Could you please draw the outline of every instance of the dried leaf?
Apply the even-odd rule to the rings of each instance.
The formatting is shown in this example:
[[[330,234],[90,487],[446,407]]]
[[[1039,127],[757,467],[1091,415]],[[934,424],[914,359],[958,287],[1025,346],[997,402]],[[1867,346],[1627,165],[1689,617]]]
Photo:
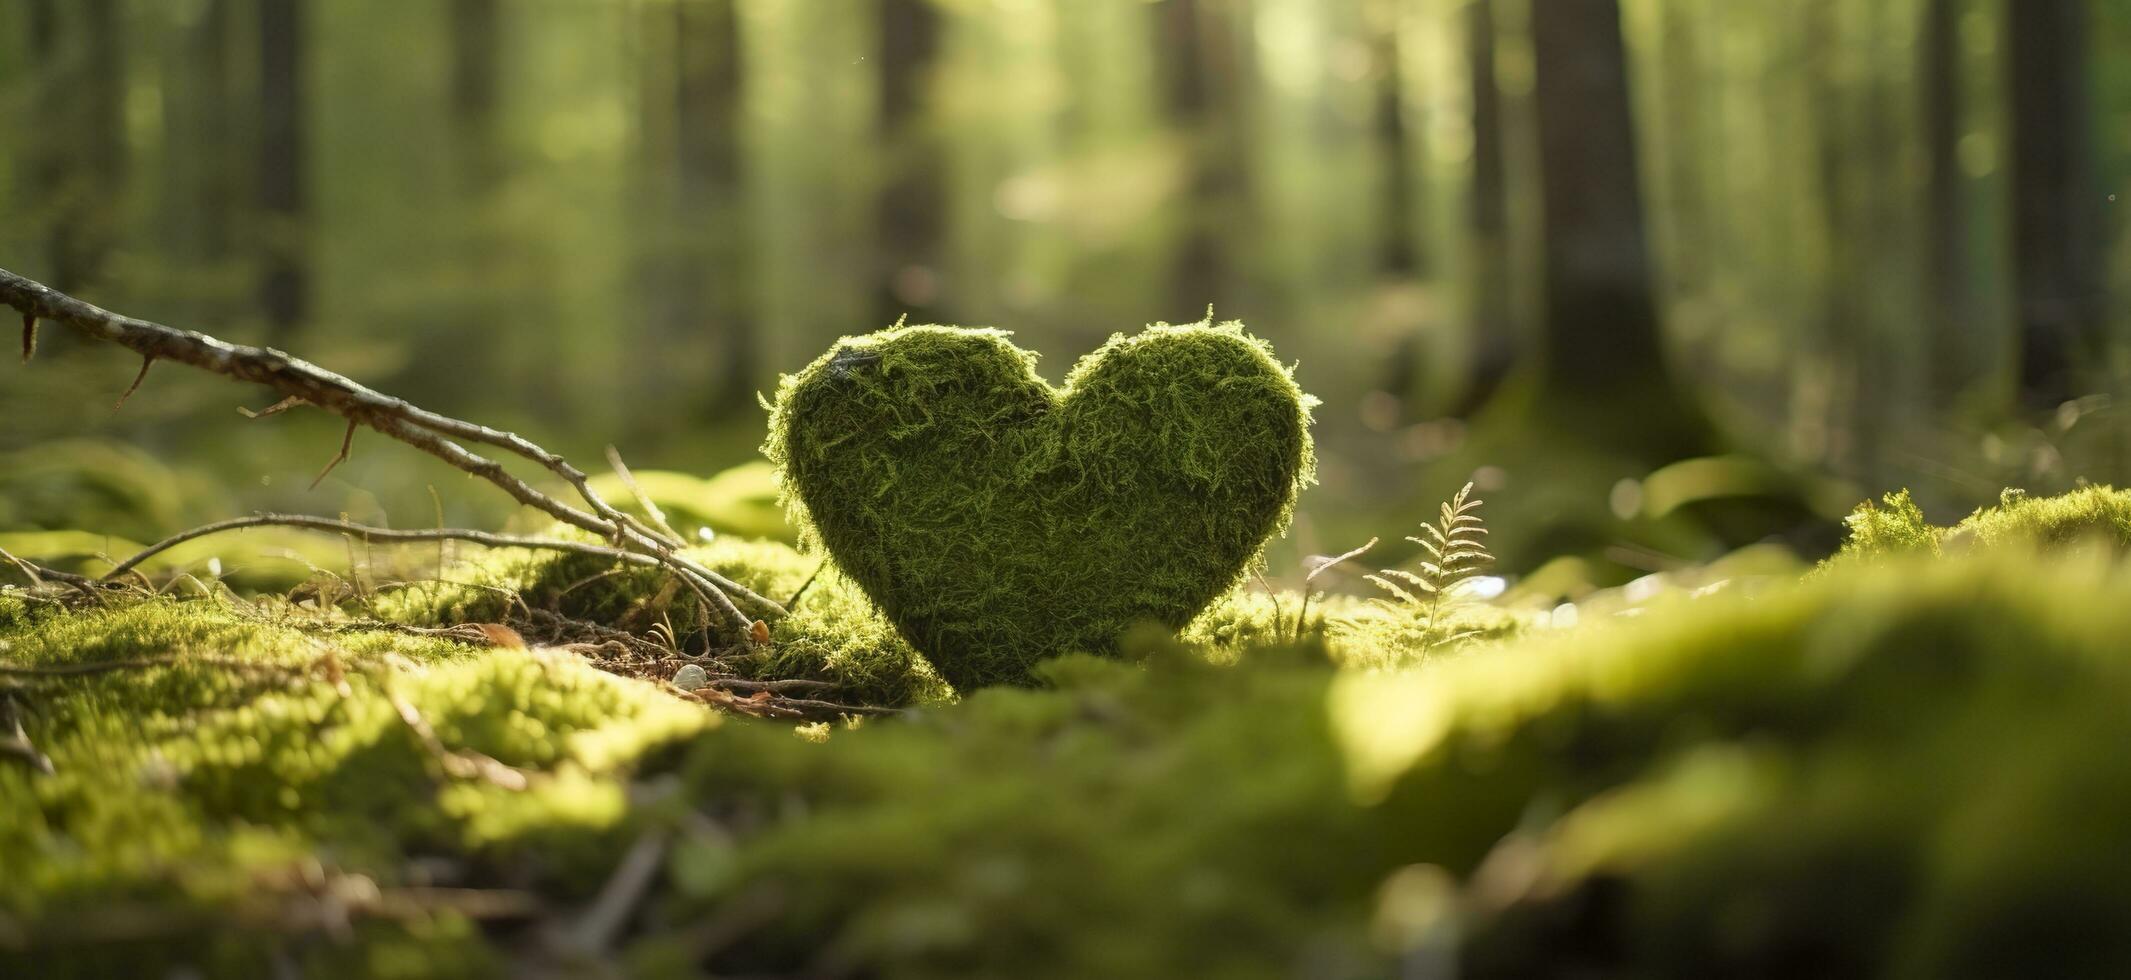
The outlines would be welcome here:
[[[494,623],[476,624],[476,628],[492,646],[515,649],[527,649],[527,643],[517,631],[505,625]]]

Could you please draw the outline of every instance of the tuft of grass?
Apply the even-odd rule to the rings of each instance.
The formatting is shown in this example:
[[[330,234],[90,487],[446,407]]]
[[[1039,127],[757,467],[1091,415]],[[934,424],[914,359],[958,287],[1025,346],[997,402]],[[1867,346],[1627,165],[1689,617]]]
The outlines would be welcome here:
[[[1035,682],[1035,664],[1066,652],[1115,653],[1126,631],[1147,622],[1175,632],[1240,581],[1268,537],[1285,527],[1296,495],[1312,478],[1309,399],[1266,345],[1236,324],[1203,322],[1117,335],[1078,363],[1056,388],[1035,373],[1035,357],[997,330],[914,325],[846,339],[780,386],[764,451],[778,467],[793,519],[956,689]]]
[[[1475,485],[1469,482],[1442,506],[1437,522],[1422,525],[1422,533],[1405,539],[1420,546],[1426,555],[1414,571],[1391,568],[1366,577],[1392,598],[1374,600],[1389,612],[1418,615],[1425,639],[1422,653],[1443,642],[1454,642],[1469,635],[1470,631],[1446,632],[1445,610],[1467,598],[1474,579],[1494,560],[1483,541],[1489,532],[1478,512],[1484,501],[1471,495]]]

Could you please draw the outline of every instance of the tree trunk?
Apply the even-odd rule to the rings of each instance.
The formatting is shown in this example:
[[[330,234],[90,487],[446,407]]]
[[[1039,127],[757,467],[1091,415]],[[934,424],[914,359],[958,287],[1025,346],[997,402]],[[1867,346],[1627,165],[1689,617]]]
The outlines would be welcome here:
[[[1705,79],[1701,70],[1703,62],[1696,35],[1708,27],[1691,22],[1693,15],[1711,16],[1702,5],[1688,0],[1669,0],[1661,5],[1661,56],[1664,80],[1664,109],[1673,137],[1667,141],[1674,150],[1664,174],[1675,245],[1668,253],[1668,277],[1674,288],[1695,296],[1706,288],[1709,236],[1706,231],[1707,196],[1703,182],[1707,136],[1703,124]]]
[[[2095,361],[2102,350],[2094,218],[2101,206],[2094,193],[2087,77],[2085,0],[2008,0],[2007,34],[2012,197],[2013,271],[2021,357],[2019,384],[2023,404],[2030,409],[2049,410],[2081,393],[2080,368]]]
[[[1237,97],[1241,84],[1240,51],[1225,12],[1198,0],[1169,0],[1161,6],[1157,62],[1164,69],[1165,109],[1174,128],[1188,140],[1191,173],[1182,217],[1184,228],[1171,276],[1179,308],[1195,312],[1230,299],[1224,289],[1235,258],[1227,243],[1237,231],[1221,221],[1243,198],[1245,150]]]
[[[671,206],[661,289],[665,304],[656,332],[680,350],[706,350],[711,367],[702,396],[686,409],[720,416],[746,405],[753,396],[756,353],[749,295],[753,280],[747,216],[742,192],[742,67],[738,19],[732,0],[674,4],[671,36],[674,44],[669,151]]]
[[[236,140],[229,119],[231,88],[230,56],[231,0],[206,0],[190,51],[198,88],[193,138],[206,162],[194,168],[199,185],[192,192],[196,200],[199,259],[216,264],[229,257],[231,250],[230,216],[238,205],[238,186],[233,172],[240,170],[229,165],[237,156],[229,150]]]
[[[1926,328],[1937,342],[1927,344],[1930,404],[1942,408],[1956,401],[1975,382],[1970,360],[1977,324],[1967,262],[1969,228],[1958,149],[1963,133],[1959,87],[1961,53],[1958,34],[1959,0],[1925,0],[1922,73],[1923,125],[1929,172],[1926,191],[1927,253],[1924,287],[1932,316]]]
[[[1497,38],[1493,0],[1470,0],[1467,10],[1467,47],[1473,140],[1471,181],[1465,214],[1471,258],[1470,303],[1472,347],[1468,388],[1455,414],[1464,415],[1487,403],[1514,369],[1519,341],[1511,312],[1508,175],[1502,100],[1496,73]]]
[[[1376,96],[1375,127],[1384,176],[1382,213],[1386,216],[1380,228],[1378,267],[1387,278],[1402,279],[1426,275],[1426,259],[1416,232],[1416,194],[1414,188],[1412,137],[1408,132],[1400,57],[1398,25],[1394,22],[1382,33],[1377,46],[1377,60],[1381,67]]]
[[[309,302],[307,255],[306,144],[302,115],[306,82],[304,0],[258,0],[259,78],[259,134],[256,182],[262,252],[259,301],[271,339],[285,338],[307,317]]]
[[[473,191],[492,187],[502,175],[504,157],[498,126],[501,63],[499,27],[499,0],[451,0],[450,12],[451,64],[450,97],[455,140],[463,151],[462,181]]]
[[[1653,287],[1617,0],[1553,0],[1535,7],[1532,20],[1544,235],[1543,349],[1540,353],[1540,403],[1579,436],[1639,462],[1655,464],[1708,451],[1715,442],[1708,421],[1670,374]]]
[[[49,209],[45,237],[53,287],[74,291],[96,282],[102,275],[120,217],[126,152],[122,110],[125,73],[119,6],[116,0],[33,0],[28,9],[28,35],[37,67],[33,114],[36,134],[31,151],[31,181]]]
[[[879,140],[885,165],[876,214],[877,253],[883,265],[878,271],[878,318],[883,326],[909,314],[915,322],[939,319],[935,307],[938,300],[945,205],[944,168],[925,119],[927,85],[940,48],[940,16],[929,0],[881,0],[879,66]]]

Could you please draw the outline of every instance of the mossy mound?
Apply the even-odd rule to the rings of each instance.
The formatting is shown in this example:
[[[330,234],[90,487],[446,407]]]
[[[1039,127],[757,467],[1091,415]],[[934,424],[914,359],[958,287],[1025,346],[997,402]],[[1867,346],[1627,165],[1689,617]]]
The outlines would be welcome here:
[[[1932,526],[1906,490],[1884,496],[1880,505],[1864,502],[1844,521],[1850,533],[1835,561],[1876,559],[1894,555],[1957,553],[1971,551],[2095,548],[2119,555],[2131,550],[2131,492],[2094,485],[2053,497],[2031,497],[2019,490],[2007,490],[1996,507],[1980,508],[1952,527]]]
[[[170,599],[121,600],[76,612],[0,592],[0,709],[29,739],[0,759],[0,975],[158,975],[181,963],[218,975],[257,976],[290,966],[321,975],[494,973],[504,960],[474,925],[479,917],[526,918],[540,902],[579,899],[596,887],[635,835],[625,776],[647,754],[715,726],[717,717],[648,686],[599,671],[571,656],[518,649],[481,649],[390,631],[332,629],[289,611]]]
[[[1439,968],[1468,976],[2113,976],[2131,970],[2131,861],[2121,843],[2130,818],[2131,568],[2015,549],[1834,563],[1803,584],[1655,603],[1568,629],[1528,630],[1479,606],[1460,613],[1495,636],[1445,650],[1335,598],[1295,643],[1296,608],[1238,592],[1175,637],[1139,631],[1118,658],[1064,655],[1039,665],[1043,688],[998,687],[858,725],[792,727],[720,717],[557,652],[476,649],[399,632],[334,629],[284,608],[154,599],[77,610],[0,589],[0,699],[52,773],[0,738],[0,975],[313,972],[426,975],[597,969],[634,975],[1382,976]],[[653,874],[600,946],[568,942],[646,841],[663,842]],[[761,545],[772,583],[804,577],[805,559]],[[125,667],[71,676],[28,672],[99,663]]]
[[[380,597],[372,610],[387,620],[425,626],[488,622],[517,623],[521,607],[540,609],[638,634],[659,627],[696,652],[715,654],[718,664],[748,678],[820,680],[834,685],[829,695],[848,702],[888,707],[952,699],[953,692],[847,579],[784,543],[721,537],[710,544],[686,551],[690,557],[758,593],[782,601],[807,588],[790,615],[769,624],[768,643],[715,650],[701,650],[700,625],[706,623],[697,597],[660,569],[621,564],[595,556],[501,548],[453,566],[440,581],[409,583]]]
[[[753,922],[745,937],[707,957],[715,971],[903,976],[1385,976],[1413,963],[1459,964],[1473,976],[2101,975],[2131,964],[2118,924],[2131,914],[2131,876],[2119,829],[2131,818],[2131,766],[2116,749],[2130,733],[2131,664],[2119,642],[2131,625],[2131,583],[2034,563],[1962,561],[1849,570],[1780,594],[1678,602],[1649,615],[1467,654],[1406,672],[1330,671],[1313,658],[1256,651],[1229,668],[1158,651],[1146,669],[1078,656],[1045,666],[1053,691],[988,690],[914,722],[871,724],[812,746],[759,726],[728,726],[700,741],[684,765],[689,794],[736,832],[688,838],[676,851],[661,920]],[[684,936],[648,936],[636,951],[644,963],[696,962]]]
[[[890,707],[947,702],[956,693],[874,607],[869,597],[835,569],[778,542],[725,538],[687,552],[694,559],[763,595],[783,598],[808,585],[792,614],[771,624],[769,643],[716,651],[720,663],[747,678],[820,680],[835,685],[827,694],[851,703]],[[669,623],[687,640],[690,624],[701,622],[696,597],[659,571],[581,555],[501,549],[455,564],[441,580],[407,583],[380,594],[365,610],[392,622],[426,627],[489,622],[521,624],[520,610],[527,606],[634,632]],[[1447,648],[1446,638],[1491,642],[1514,636],[1526,627],[1523,618],[1486,604],[1458,604],[1436,624],[1349,596],[1319,597],[1307,610],[1296,593],[1269,594],[1247,585],[1221,596],[1177,635],[1202,658],[1231,663],[1252,649],[1310,639],[1337,664],[1378,668],[1408,666]]]
[[[1136,336],[1119,335],[1075,366],[1060,389],[1035,374],[1035,354],[1016,348],[1000,330],[908,326],[845,340],[780,386],[765,451],[779,468],[796,524],[817,536],[837,563],[958,689],[1032,682],[1034,663],[1068,651],[1112,652],[1127,629],[1144,622],[1178,630],[1236,583],[1267,537],[1284,525],[1296,494],[1311,478],[1310,401],[1265,344],[1232,325],[1152,326]]]
[[[0,974],[201,971],[246,976],[280,963],[330,973],[441,975],[566,967],[579,952],[551,938],[586,918],[633,844],[671,842],[603,965],[637,975],[1385,976],[1416,963],[1460,963],[1461,975],[2107,975],[2131,964],[2117,925],[2131,915],[2131,867],[2119,843],[2131,812],[2128,697],[2131,581],[2121,572],[2014,554],[1846,565],[1791,589],[1659,604],[1640,617],[1514,636],[1395,670],[1334,666],[1326,649],[1364,641],[1341,606],[1299,648],[1235,634],[1229,648],[1192,634],[1264,618],[1238,615],[1126,644],[1141,663],[1072,655],[1042,665],[1045,689],[998,688],[861,726],[805,729],[723,718],[555,653],[475,649],[396,633],[322,633],[205,602],[154,601],[72,613],[0,592],[0,660],[37,667],[175,658],[149,665],[63,678],[0,676],[52,774],[0,757]],[[526,777],[521,787],[447,760],[477,754]],[[528,906],[476,913],[474,896],[522,895]],[[435,731],[428,742],[398,712],[397,696]]]

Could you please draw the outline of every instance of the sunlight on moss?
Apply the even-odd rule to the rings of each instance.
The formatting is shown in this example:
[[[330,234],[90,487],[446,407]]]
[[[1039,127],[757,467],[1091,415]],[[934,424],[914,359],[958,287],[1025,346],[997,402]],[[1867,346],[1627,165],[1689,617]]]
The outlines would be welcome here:
[[[389,632],[297,629],[269,609],[158,599],[66,613],[0,608],[0,656],[17,668],[112,668],[28,682],[7,691],[37,751],[49,757],[52,773],[0,759],[0,860],[9,882],[0,892],[0,932],[48,937],[55,951],[97,941],[103,925],[165,944],[150,960],[206,954],[183,923],[221,913],[271,934],[261,902],[302,903],[303,874],[278,901],[270,882],[311,865],[325,875],[358,875],[382,888],[421,883],[406,857],[427,851],[457,854],[464,875],[481,866],[513,866],[513,877],[574,891],[586,887],[615,859],[629,815],[616,778],[649,752],[713,727],[715,716],[642,684],[614,677],[571,657],[524,650],[482,649]],[[523,774],[523,789],[454,773],[437,752],[478,754]],[[86,913],[118,898],[148,902],[156,912],[135,926]],[[404,703],[435,733],[435,750],[416,735],[395,704]]]
[[[1980,508],[1951,528],[1931,526],[1906,490],[1884,496],[1882,505],[1863,503],[1845,520],[1850,536],[1834,561],[1878,558],[1890,555],[2018,548],[2059,550],[2088,547],[2119,555],[2131,549],[2131,492],[2093,485],[2053,497],[2032,497],[2019,490],[2006,490],[1997,506]]]
[[[1317,603],[1298,641],[1296,596],[1236,591],[1182,631],[1134,631],[1116,657],[1069,654],[1039,665],[1041,688],[995,687],[861,725],[782,725],[723,718],[555,651],[474,648],[394,632],[307,629],[286,607],[158,600],[78,610],[0,590],[0,659],[18,667],[150,662],[6,688],[52,774],[0,758],[0,972],[122,972],[189,963],[212,975],[252,974],[290,940],[289,917],[324,891],[387,894],[423,885],[527,888],[561,909],[587,901],[645,832],[671,835],[669,856],[618,956],[678,972],[1289,976],[1302,960],[1380,976],[1423,950],[1452,953],[1475,976],[1539,975],[1571,963],[1610,975],[1738,974],[1777,961],[1812,975],[1975,975],[2008,948],[2039,973],[2089,973],[2124,958],[2114,925],[2131,914],[2131,862],[2114,856],[2131,804],[2127,766],[2131,569],[1998,544],[2111,524],[2113,497],[2006,503],[1965,523],[1985,545],[1830,564],[1802,584],[1643,603],[1641,615],[1592,616],[1573,629],[1533,629],[1515,614],[1473,603],[1492,638],[1432,651],[1380,608],[1342,597]],[[447,911],[416,920],[358,918],[335,970],[494,970],[518,940]],[[811,587],[779,644],[874,645],[893,632],[851,584],[824,578]],[[803,581],[812,566],[789,548],[731,543],[702,553],[762,583]],[[524,556],[497,555],[485,573],[556,583]],[[749,923],[710,953],[691,946],[695,923]],[[145,941],[95,945],[114,913]],[[420,715],[433,743],[402,718],[396,698]],[[478,758],[526,781],[482,777]]]
[[[1621,952],[1620,970],[1664,970],[1697,961],[1687,952],[1741,968],[1807,952],[1833,957],[1821,972],[1870,972],[1911,955],[1907,929],[1955,937],[1976,923],[1956,899],[1979,888],[2003,888],[2052,908],[2040,882],[2060,882],[2095,908],[2131,900],[2131,890],[2102,876],[2067,877],[2048,860],[2011,862],[1944,850],[1935,834],[1970,823],[1971,806],[2002,778],[2076,760],[2127,777],[2107,747],[2122,737],[2131,670],[2111,653],[2129,622],[2102,598],[2131,592],[2121,575],[2103,579],[2022,559],[1960,560],[1840,572],[1809,585],[1759,597],[1717,596],[1565,633],[1534,635],[1397,671],[1335,671],[1309,659],[1245,649],[1230,667],[1152,652],[1142,668],[1081,656],[1046,665],[1047,691],[986,689],[945,715],[811,744],[736,725],[705,740],[689,755],[691,791],[731,812],[778,816],[736,845],[676,854],[679,908],[730,915],[778,894],[778,924],[751,937],[737,962],[913,976],[981,967],[1018,975],[1280,975],[1302,948],[1379,968],[1405,951],[1378,947],[1366,928],[1383,884],[1402,868],[1439,867],[1459,883],[1457,942],[1492,975],[1542,972],[1568,941],[1556,909],[1603,874],[1633,873],[1647,888],[1627,893],[1637,915],[1593,924]],[[1693,902],[1724,904],[1713,860],[1770,884],[1778,929],[1703,946]],[[1920,918],[1859,917],[1852,941],[1832,950],[1815,946],[1806,926],[1848,929],[1844,889],[1926,896],[1906,905]],[[2113,840],[2114,831],[2085,818],[2076,838],[2025,837],[2044,855],[2083,853]],[[2078,721],[2010,741],[2001,733],[2031,713],[2067,710]],[[1958,867],[1988,867],[1988,887],[1941,877]],[[1514,865],[1532,884],[1505,893],[1498,879]],[[2047,811],[2015,807],[2021,827]],[[1669,924],[1645,931],[1641,909]]]

